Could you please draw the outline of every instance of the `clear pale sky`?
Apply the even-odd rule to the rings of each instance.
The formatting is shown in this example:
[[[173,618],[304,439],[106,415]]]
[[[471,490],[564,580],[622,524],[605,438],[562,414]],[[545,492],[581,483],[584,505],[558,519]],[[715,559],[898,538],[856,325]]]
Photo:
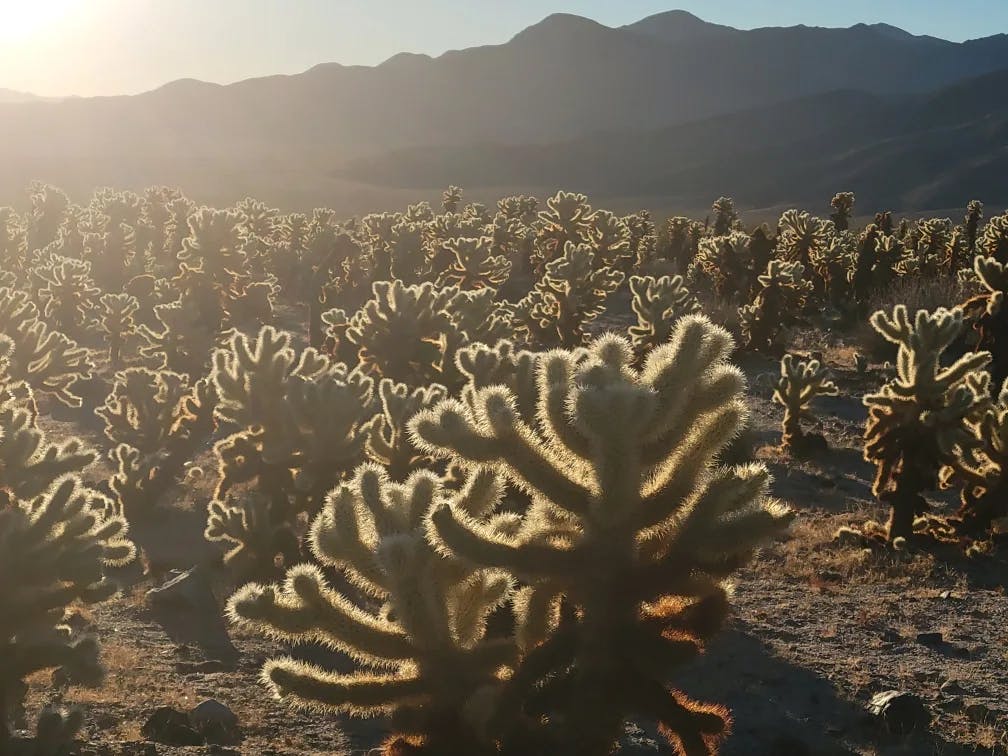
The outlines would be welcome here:
[[[553,12],[576,13],[615,27],[673,7],[688,10],[704,19],[741,28],[787,25],[848,26],[861,21],[890,23],[917,34],[928,34],[958,41],[1008,31],[1008,0],[845,0],[839,3],[822,0],[411,0],[0,0],[0,87],[51,96],[136,93],[185,76],[224,83],[259,75],[299,72],[321,62],[373,65],[400,51],[438,54],[446,50],[501,42]]]

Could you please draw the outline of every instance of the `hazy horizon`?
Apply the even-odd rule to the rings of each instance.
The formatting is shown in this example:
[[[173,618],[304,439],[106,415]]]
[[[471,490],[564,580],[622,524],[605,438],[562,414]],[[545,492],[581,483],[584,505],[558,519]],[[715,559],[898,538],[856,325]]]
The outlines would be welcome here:
[[[142,2],[135,0],[0,0],[0,11],[7,21],[0,29],[0,88],[51,97],[136,94],[185,77],[223,84],[257,76],[298,73],[319,64],[375,65],[402,51],[438,55],[448,50],[501,43],[553,13],[564,12],[585,16],[609,26],[621,26],[660,12],[682,8],[710,22],[742,28],[797,25],[847,27],[857,23],[887,23],[917,34],[928,34],[956,41],[992,35],[1008,29],[1008,3],[992,9],[986,0],[955,3],[913,0],[853,0],[837,8],[808,0],[787,2],[723,0],[713,2],[629,0],[616,7],[598,0],[583,0],[551,4],[522,0],[489,10],[481,0],[462,7],[440,0],[419,4],[396,0],[364,3],[357,0],[300,0],[295,9],[279,0],[216,0],[211,7],[201,0]]]

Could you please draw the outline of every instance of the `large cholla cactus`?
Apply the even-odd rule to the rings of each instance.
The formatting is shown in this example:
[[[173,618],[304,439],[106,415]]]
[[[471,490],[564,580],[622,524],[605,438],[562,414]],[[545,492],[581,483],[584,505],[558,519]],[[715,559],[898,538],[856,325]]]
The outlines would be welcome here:
[[[191,376],[197,376],[205,373],[216,338],[215,326],[201,318],[199,310],[182,300],[156,305],[153,312],[161,328],[156,330],[145,325],[140,327],[140,334],[147,344],[139,350],[142,357],[148,360],[158,369],[167,369]]]
[[[642,362],[646,354],[669,340],[675,324],[681,317],[698,312],[701,308],[696,298],[685,286],[682,277],[678,276],[649,277],[633,276],[629,279],[629,286],[632,297],[631,306],[637,318],[637,323],[628,329],[638,362]]]
[[[871,317],[871,324],[880,335],[899,347],[896,376],[877,392],[863,397],[869,413],[865,434],[864,458],[878,467],[872,489],[875,495],[890,505],[891,513],[887,532],[890,540],[912,536],[915,517],[928,511],[923,493],[936,487],[941,467],[954,461],[957,448],[970,448],[972,436],[969,424],[982,409],[989,380],[987,374],[979,372],[991,360],[988,352],[968,353],[946,367],[941,364],[942,355],[961,335],[964,323],[962,310],[918,311],[912,323],[905,306],[897,305],[891,315],[879,310]]]
[[[962,485],[961,503],[956,518],[964,531],[984,538],[996,525],[1001,532],[1008,532],[1008,380],[1002,386],[996,402],[991,402],[973,428],[976,438],[972,448],[958,449],[951,464],[942,471],[942,480],[945,485],[955,482]]]
[[[456,286],[461,289],[479,289],[499,286],[507,280],[510,274],[511,262],[503,256],[492,254],[492,237],[470,238],[462,238],[444,240],[443,248],[451,256],[451,262],[438,278],[438,284],[442,286]]]
[[[811,439],[817,438],[822,446],[826,444],[821,436],[815,437],[806,435],[801,426],[802,421],[813,422],[814,418],[811,412],[812,401],[819,396],[836,396],[839,392],[838,387],[829,379],[825,369],[818,360],[799,361],[793,354],[786,354],[781,361],[781,377],[774,391],[773,400],[784,408],[782,443],[784,449],[799,453],[809,449]]]
[[[1004,264],[992,257],[977,256],[974,261],[974,273],[984,292],[963,303],[963,311],[971,322],[977,335],[976,348],[990,351],[992,355],[991,373],[994,385],[1001,385],[1008,377],[1008,309],[1004,300],[1008,295],[1008,264]]]
[[[624,279],[624,273],[603,265],[596,258],[592,246],[568,244],[562,255],[546,265],[544,274],[535,287],[515,308],[516,328],[531,345],[550,347],[559,346],[572,347],[582,344],[588,336],[587,326],[604,311],[607,297],[617,289]]]
[[[838,231],[844,231],[848,230],[850,221],[855,203],[855,194],[852,192],[840,192],[835,194],[830,203],[833,210],[830,219]]]
[[[56,329],[78,339],[89,324],[100,292],[92,280],[90,263],[70,258],[55,258],[45,267],[37,269],[36,273],[45,285],[39,291],[43,315]]]
[[[546,201],[547,208],[538,214],[539,230],[533,255],[533,261],[537,272],[542,273],[548,263],[564,254],[568,244],[577,245],[584,244],[589,241],[594,215],[585,195],[561,191]]]
[[[126,293],[103,294],[100,299],[102,310],[100,321],[102,330],[106,333],[109,350],[109,362],[114,367],[119,367],[122,361],[122,352],[125,343],[139,332],[134,317],[139,309],[139,304],[136,298]]]
[[[148,513],[164,494],[181,476],[187,463],[212,433],[214,425],[213,415],[216,399],[213,385],[206,380],[191,383],[186,376],[165,370],[153,371],[143,368],[131,368],[117,374],[114,386],[104,405],[95,412],[105,421],[105,434],[116,445],[109,456],[117,468],[110,485],[120,504],[131,518]]]
[[[43,669],[61,669],[67,680],[84,684],[98,683],[102,673],[97,642],[92,638],[76,638],[62,622],[67,606],[78,600],[86,603],[104,600],[114,593],[114,587],[102,574],[106,567],[124,564],[134,556],[134,549],[126,537],[127,527],[120,510],[98,493],[84,488],[76,475],[96,458],[73,437],[58,445],[49,442],[37,423],[25,385],[11,382],[3,367],[12,350],[11,340],[0,338],[0,607],[0,648],[4,648],[0,665],[0,750],[6,754],[11,722],[19,717],[26,686],[23,679]]]
[[[729,299],[738,294],[745,294],[749,291],[751,276],[750,236],[738,230],[722,236],[706,237],[700,240],[695,258],[689,269],[690,284],[698,289],[702,287],[710,291],[718,298]]]
[[[657,720],[669,741],[685,755],[712,754],[728,728],[728,715],[721,706],[700,704],[668,686],[669,677],[720,626],[730,608],[725,580],[762,542],[780,532],[791,516],[785,508],[766,498],[769,473],[757,464],[725,469],[717,465],[718,454],[745,422],[744,377],[727,362],[731,336],[699,315],[681,319],[670,343],[651,352],[641,372],[633,370],[631,344],[611,335],[592,342],[586,358],[562,350],[543,355],[538,366],[538,421],[530,426],[519,413],[514,394],[507,387],[493,386],[476,392],[472,405],[448,400],[414,420],[414,432],[431,453],[484,470],[494,470],[531,495],[531,507],[522,515],[495,512],[481,516],[444,501],[430,518],[441,548],[471,563],[509,571],[524,586],[515,598],[516,637],[524,655],[494,718],[498,724],[520,714],[536,723],[548,717],[552,747],[533,752],[608,754],[629,716]]]
[[[215,351],[212,379],[218,394],[216,415],[220,423],[235,431],[215,446],[219,479],[208,520],[207,538],[229,544],[228,562],[238,570],[258,570],[271,565],[278,554],[287,562],[297,557],[297,540],[292,530],[300,513],[315,514],[321,507],[323,496],[362,461],[376,412],[372,379],[309,348],[299,353],[291,346],[291,335],[265,326],[255,338],[234,333],[227,348]],[[247,508],[230,493],[237,486],[250,487],[254,493]]]
[[[445,383],[445,371],[451,369],[448,343],[455,328],[447,307],[458,291],[453,288],[439,288],[431,283],[409,286],[395,281],[373,283],[373,297],[351,319],[345,334],[346,339],[358,348],[361,362],[365,369],[379,376],[412,386],[420,386],[432,383]]]
[[[799,262],[807,267],[810,263],[813,252],[827,244],[833,230],[831,223],[802,211],[792,209],[784,212],[780,218],[777,251],[782,260]]]
[[[978,243],[978,251],[985,256],[992,257],[1003,264],[1008,264],[1008,213],[991,218],[985,226]]]
[[[716,236],[722,236],[727,234],[734,229],[738,222],[738,213],[733,199],[728,197],[723,196],[716,199],[712,205],[713,218],[710,225],[712,233]]]
[[[380,468],[368,466],[331,494],[311,530],[309,545],[321,565],[340,569],[379,609],[362,609],[355,599],[329,586],[319,568],[303,564],[289,571],[284,585],[248,585],[231,598],[227,608],[234,624],[289,641],[319,640],[351,655],[361,668],[352,674],[339,674],[289,658],[274,659],[265,665],[262,678],[282,700],[297,706],[363,717],[388,716],[396,733],[385,745],[384,754],[426,753],[441,756],[477,756],[496,753],[492,740],[480,739],[480,725],[488,695],[502,684],[502,671],[514,663],[518,652],[513,639],[487,637],[487,616],[509,598],[513,579],[502,569],[478,567],[438,552],[426,536],[428,514],[446,495],[435,476],[419,471],[403,484],[392,483]],[[484,474],[451,502],[453,508],[475,518],[484,516],[496,506],[501,492],[491,475]]]
[[[781,334],[788,328],[801,322],[801,315],[812,288],[811,282],[804,280],[805,267],[800,263],[771,260],[765,273],[758,277],[760,289],[753,302],[739,308],[741,330],[746,348],[759,351],[779,352],[781,346],[779,342]]]
[[[81,398],[72,392],[77,381],[89,379],[94,368],[88,352],[62,333],[49,329],[45,322],[39,319],[37,309],[24,292],[0,287],[0,333],[13,342],[13,353],[8,359],[6,370],[12,381],[24,381],[36,392],[48,394],[65,405],[76,407],[81,406]]]
[[[384,467],[394,481],[403,481],[411,473],[423,466],[430,459],[416,448],[408,434],[407,423],[417,414],[447,396],[447,388],[437,384],[413,389],[403,384],[398,384],[388,379],[382,379],[379,384],[378,393],[381,404],[381,411],[372,427],[367,443],[367,453],[370,458]]]

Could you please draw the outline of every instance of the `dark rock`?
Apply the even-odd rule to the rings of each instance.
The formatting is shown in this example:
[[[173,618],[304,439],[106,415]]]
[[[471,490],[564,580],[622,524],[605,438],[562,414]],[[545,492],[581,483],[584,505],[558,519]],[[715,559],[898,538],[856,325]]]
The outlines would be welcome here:
[[[988,706],[979,702],[975,702],[965,705],[964,712],[969,719],[976,723],[982,723],[989,719],[992,714],[992,712]]]
[[[145,738],[155,742],[173,746],[191,746],[204,744],[204,738],[193,728],[187,715],[170,707],[160,707],[155,710],[142,727],[141,731]]]
[[[905,691],[888,690],[877,694],[873,696],[868,706],[868,711],[883,721],[891,733],[898,736],[902,736],[917,731],[922,731],[929,728],[932,720],[932,715],[922,698],[915,694]]]
[[[146,595],[150,605],[161,608],[181,608],[199,611],[217,611],[217,604],[210,581],[204,569],[197,566],[186,571],[177,573],[163,585],[150,589]]]
[[[967,692],[959,682],[955,680],[948,680],[940,686],[940,692],[951,695],[961,695]]]
[[[228,745],[235,744],[241,741],[238,718],[230,708],[215,699],[208,699],[201,702],[189,712],[189,721],[194,729],[209,743],[220,745]]]
[[[944,644],[945,642],[942,632],[925,632],[923,633],[919,633],[916,637],[917,642],[923,645],[932,646],[936,646]]]

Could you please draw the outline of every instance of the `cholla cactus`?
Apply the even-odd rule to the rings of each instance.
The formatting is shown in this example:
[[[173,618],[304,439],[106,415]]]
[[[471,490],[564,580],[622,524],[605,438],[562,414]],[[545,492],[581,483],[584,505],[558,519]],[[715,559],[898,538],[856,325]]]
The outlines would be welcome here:
[[[733,199],[728,197],[722,196],[716,200],[712,205],[713,219],[711,223],[711,231],[716,236],[723,236],[734,230],[738,222],[738,213]]]
[[[801,421],[814,422],[814,417],[811,412],[811,406],[814,399],[820,396],[837,396],[839,392],[838,387],[829,379],[825,369],[818,360],[797,360],[793,354],[787,354],[781,360],[781,377],[774,391],[772,400],[784,408],[782,448],[799,453],[808,448],[811,437],[806,435],[801,426]]]
[[[699,312],[700,306],[696,298],[685,286],[682,277],[677,275],[658,278],[633,276],[629,280],[629,286],[632,297],[631,306],[637,318],[637,324],[630,327],[629,332],[638,362],[642,362],[646,354],[669,340],[676,322],[683,316]]]
[[[471,563],[507,570],[524,586],[515,597],[516,637],[525,655],[496,714],[499,723],[524,703],[534,721],[546,716],[555,728],[553,748],[534,752],[608,753],[622,730],[623,719],[636,715],[659,721],[662,732],[682,754],[712,754],[729,727],[724,707],[700,704],[667,687],[670,675],[720,626],[730,606],[725,581],[759,544],[782,531],[791,514],[766,496],[769,474],[760,465],[718,468],[717,455],[745,422],[744,377],[727,362],[732,338],[700,315],[681,319],[671,342],[651,352],[641,372],[632,369],[632,345],[617,336],[602,337],[591,344],[587,359],[560,350],[543,356],[538,367],[538,420],[531,426],[522,418],[511,390],[498,385],[477,391],[473,406],[448,400],[413,421],[415,434],[431,453],[501,473],[510,482],[531,494],[532,504],[523,515],[488,513],[480,516],[446,501],[430,517],[440,548]]]
[[[619,287],[625,277],[621,272],[604,266],[599,267],[592,248],[586,245],[567,244],[562,256],[548,263],[543,276],[530,294],[517,304],[515,313],[516,329],[521,332],[531,345],[576,347],[585,341],[589,324],[603,312],[607,297]]]
[[[362,366],[370,373],[412,386],[420,386],[444,381],[445,372],[450,369],[449,339],[455,328],[447,308],[458,291],[452,288],[441,289],[430,283],[408,286],[399,281],[373,283],[373,297],[353,316],[345,334],[348,341],[358,347]]]
[[[560,191],[546,201],[547,209],[539,212],[539,231],[533,256],[536,271],[541,273],[545,268],[546,264],[563,255],[568,244],[579,245],[588,243],[594,215],[585,195]]]
[[[856,239],[852,233],[846,233],[832,236],[825,245],[813,249],[810,254],[811,263],[815,274],[818,288],[825,302],[835,308],[842,308],[850,299],[848,284],[854,264]]]
[[[70,258],[54,258],[48,266],[36,269],[36,274],[45,284],[39,291],[43,316],[53,324],[56,329],[73,337],[79,337],[89,323],[100,291],[93,283],[90,263]]]
[[[635,255],[630,228],[616,215],[608,211],[599,210],[593,213],[591,225],[588,232],[590,242],[595,248],[595,252],[598,259],[604,265],[618,268],[624,261],[633,259]]]
[[[150,361],[158,369],[168,369],[192,376],[204,375],[217,337],[212,325],[202,319],[198,310],[182,300],[158,305],[154,308],[155,315],[161,326],[157,331],[142,325],[139,332],[147,344],[139,349],[142,357]]]
[[[381,405],[381,411],[371,429],[366,448],[369,458],[383,466],[394,481],[403,481],[410,474],[429,462],[429,458],[415,447],[408,435],[407,422],[420,412],[447,396],[447,389],[439,384],[413,389],[403,384],[398,384],[388,379],[382,379],[377,389]]]
[[[855,194],[852,192],[839,192],[833,198],[830,203],[833,210],[830,219],[838,231],[844,231],[848,230],[850,221],[855,203]]]
[[[534,422],[537,410],[537,387],[536,368],[540,353],[516,349],[512,341],[502,340],[492,347],[480,343],[472,344],[459,350],[456,355],[456,364],[467,383],[462,393],[463,399],[473,405],[479,390],[496,385],[508,385],[516,397],[518,410],[527,422]]]
[[[812,290],[812,284],[804,279],[805,268],[801,263],[773,260],[769,264],[765,273],[757,278],[761,288],[752,303],[739,308],[742,334],[746,348],[759,351],[766,350],[773,352],[780,349],[779,338],[784,330],[800,322],[807,298]]]
[[[67,406],[81,407],[81,398],[72,392],[76,381],[90,379],[93,368],[88,352],[62,333],[50,330],[44,322],[38,319],[38,311],[26,293],[9,289],[0,289],[0,332],[13,342],[13,351],[6,368],[12,381],[23,381],[35,391],[48,394]]]
[[[212,379],[218,393],[217,420],[235,432],[214,446],[218,462],[218,481],[206,535],[212,540],[223,540],[236,547],[229,552],[232,565],[238,570],[271,568],[277,552],[258,553],[253,546],[277,542],[273,535],[265,539],[260,531],[240,534],[219,525],[223,519],[267,526],[272,535],[277,529],[291,531],[300,513],[316,514],[325,494],[362,461],[376,411],[371,379],[308,348],[299,353],[291,346],[291,335],[265,326],[254,339],[238,333],[232,336],[228,348],[215,351]],[[264,497],[269,516],[259,517],[230,510],[243,508],[228,497],[236,486],[250,487]],[[296,536],[283,541],[295,547],[294,553],[282,553],[285,561],[296,557]]]
[[[451,255],[451,262],[438,278],[438,286],[456,286],[462,290],[496,287],[507,281],[511,270],[511,263],[506,257],[491,254],[493,238],[489,237],[448,239],[443,242],[443,248]]]
[[[977,334],[976,348],[989,351],[992,355],[991,373],[994,385],[1001,385],[1008,377],[1008,309],[1005,305],[1005,298],[1008,294],[1008,264],[1002,264],[992,257],[978,256],[974,261],[974,272],[977,280],[985,291],[964,303],[963,308],[966,317],[973,322],[973,327]]]
[[[120,366],[122,361],[122,352],[124,344],[139,332],[134,317],[140,307],[136,298],[126,293],[101,295],[100,302],[102,307],[101,326],[107,337],[109,352],[109,361],[114,368]]]
[[[1008,529],[1008,381],[1004,381],[996,402],[991,402],[973,428],[977,438],[972,448],[957,450],[951,464],[942,471],[942,482],[947,485],[954,481],[961,483],[963,487],[957,518],[963,530],[973,535],[986,536],[998,522]]]
[[[699,241],[703,234],[703,225],[684,216],[676,216],[666,219],[659,243],[659,254],[674,264],[677,271],[685,271],[690,262],[695,258],[698,248]]]
[[[809,267],[814,252],[828,244],[833,229],[831,222],[812,216],[806,212],[791,209],[784,212],[779,221],[778,243],[777,247],[779,256],[786,261],[795,261]]]
[[[11,720],[17,716],[26,688],[22,680],[40,670],[60,668],[69,680],[86,684],[98,683],[102,673],[97,642],[92,638],[74,638],[62,621],[67,606],[75,601],[94,602],[110,597],[115,587],[102,575],[105,567],[124,564],[134,556],[134,548],[126,538],[127,526],[118,509],[96,492],[85,489],[76,476],[96,458],[78,439],[70,438],[58,445],[48,442],[28,404],[25,386],[12,383],[1,364],[11,355],[12,343],[0,337],[0,488],[0,645],[4,648],[0,674],[0,751],[6,752]]]
[[[690,283],[697,289],[704,288],[713,292],[717,298],[727,299],[736,294],[748,292],[752,273],[750,266],[749,235],[736,231],[723,236],[707,237],[700,240],[695,258],[689,269]]]
[[[216,402],[215,387],[205,379],[191,385],[187,377],[167,370],[153,371],[143,368],[131,368],[117,374],[114,386],[104,405],[95,412],[105,421],[105,434],[116,445],[108,457],[117,468],[110,485],[124,511],[132,518],[149,512],[181,475],[186,464],[212,433],[214,425],[213,414]]]
[[[967,353],[946,367],[941,365],[942,354],[961,335],[964,323],[962,309],[918,311],[912,323],[904,305],[897,305],[891,315],[879,310],[871,317],[871,324],[878,333],[899,347],[896,376],[877,393],[866,395],[863,401],[870,411],[865,433],[864,458],[877,466],[872,492],[892,507],[887,532],[890,540],[912,536],[915,516],[923,514],[929,508],[922,494],[936,487],[940,468],[954,460],[957,448],[968,448],[972,438],[969,423],[982,408],[989,378],[981,371],[991,359],[987,352]]]
[[[972,200],[968,203],[964,223],[966,253],[970,254],[974,253],[978,239],[980,223],[983,218],[984,204],[978,200]]]
[[[463,190],[459,187],[452,185],[442,193],[442,211],[446,213],[456,213],[458,210],[463,198]]]
[[[1008,213],[991,218],[985,226],[982,234],[978,242],[978,252],[985,256],[994,258],[1004,264],[1008,264]]]
[[[282,585],[248,585],[231,598],[227,609],[233,623],[246,629],[295,642],[322,641],[354,657],[360,670],[344,675],[286,657],[266,662],[262,678],[279,698],[295,706],[362,717],[387,716],[396,733],[385,743],[384,754],[427,753],[442,756],[479,756],[498,752],[492,740],[482,738],[481,727],[494,692],[502,686],[504,670],[514,666],[518,651],[513,640],[487,636],[487,616],[510,597],[513,580],[504,570],[478,567],[441,553],[428,541],[426,517],[447,495],[433,475],[421,471],[402,484],[392,483],[380,468],[366,466],[330,495],[311,529],[310,544],[314,556],[323,566],[340,569],[380,610],[361,609],[355,598],[329,586],[321,570],[308,564],[293,568]],[[497,504],[501,491],[487,474],[451,501],[454,510],[482,518]]]

